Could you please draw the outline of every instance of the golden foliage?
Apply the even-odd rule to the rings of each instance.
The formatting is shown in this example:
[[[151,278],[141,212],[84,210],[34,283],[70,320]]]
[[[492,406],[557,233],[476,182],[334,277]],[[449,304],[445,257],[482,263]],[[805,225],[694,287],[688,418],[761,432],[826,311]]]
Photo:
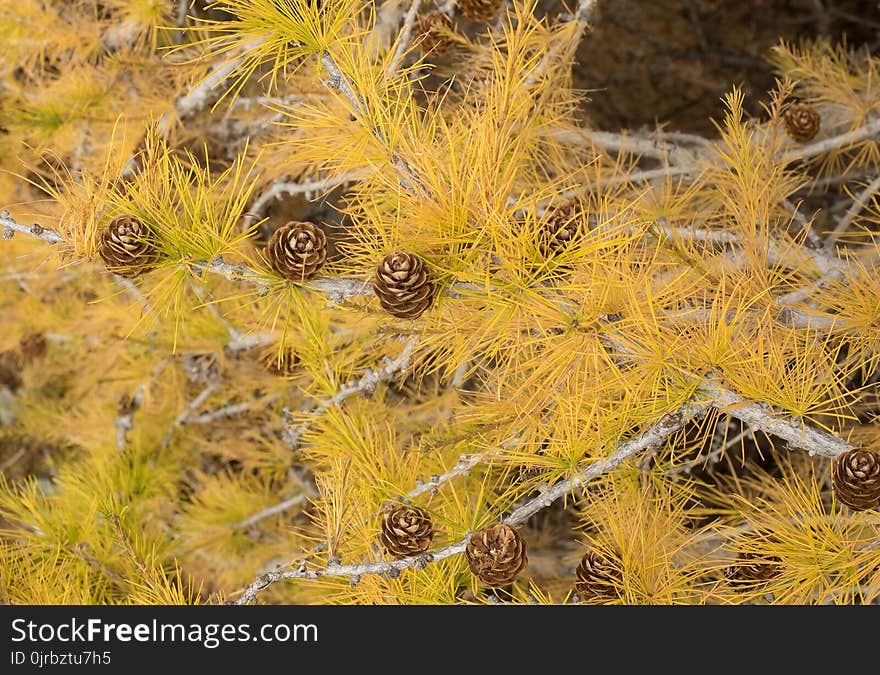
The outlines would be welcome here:
[[[597,134],[584,126],[568,66],[585,26],[535,17],[533,0],[514,2],[498,23],[461,37],[447,64],[389,35],[370,3],[354,0],[222,0],[211,5],[233,17],[174,26],[168,2],[112,0],[99,17],[92,2],[70,2],[66,18],[45,3],[28,0],[0,15],[0,29],[16,67],[0,72],[0,195],[18,224],[37,221],[61,234],[55,252],[21,234],[2,242],[0,347],[22,383],[0,389],[0,602],[193,604],[233,599],[266,570],[383,562],[378,536],[383,508],[410,501],[430,514],[436,534],[431,550],[442,550],[608,457],[686,403],[704,400],[707,379],[764,405],[782,425],[818,427],[873,448],[880,446],[876,397],[878,325],[877,204],[865,203],[838,247],[817,247],[811,220],[792,213],[796,201],[824,178],[877,167],[877,134],[788,161],[794,148],[781,123],[794,96],[822,108],[822,143],[877,121],[877,60],[822,42],[778,46],[771,57],[780,74],[759,118],[750,118],[742,89],[730,89],[716,139],[697,143],[657,134]],[[873,602],[878,596],[876,513],[850,514],[831,500],[823,463],[790,457],[780,442],[721,427],[735,407],[706,415],[542,511],[522,525],[533,563],[503,596],[512,602],[558,603],[571,600],[575,568],[587,544],[620,562],[623,575],[603,603]],[[258,596],[268,602],[443,604],[490,602],[460,554],[390,573],[273,583]],[[273,274],[262,253],[272,221],[256,208],[262,188],[312,181],[346,186],[303,205],[332,242],[327,264],[310,283],[293,284]],[[384,314],[368,288],[379,259],[398,249],[420,256],[440,292],[420,319],[401,321]],[[112,217],[132,213],[148,226],[161,262],[134,283],[114,277],[96,260],[100,234]],[[780,560],[782,573],[765,583],[734,587],[723,571],[742,552]],[[549,253],[544,233],[562,212],[575,235],[567,245]],[[18,345],[31,332],[47,336],[47,354],[26,362]],[[286,201],[271,218],[288,217]]]

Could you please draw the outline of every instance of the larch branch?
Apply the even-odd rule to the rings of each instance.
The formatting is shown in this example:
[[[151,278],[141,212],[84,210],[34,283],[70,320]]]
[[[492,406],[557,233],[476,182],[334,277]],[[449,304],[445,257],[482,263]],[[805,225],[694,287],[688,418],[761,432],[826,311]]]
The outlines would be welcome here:
[[[673,434],[680,430],[686,422],[702,414],[708,409],[708,404],[687,404],[677,411],[666,416],[634,438],[619,445],[617,449],[605,459],[593,462],[570,479],[563,479],[534,498],[517,508],[500,521],[510,525],[520,525],[537,512],[551,505],[554,501],[617,467],[625,461],[664,442]],[[321,569],[310,569],[303,563],[297,569],[269,572],[257,577],[235,602],[240,605],[247,604],[254,601],[258,593],[279,581],[291,579],[317,579],[323,577],[348,577],[354,584],[363,575],[380,574],[396,577],[405,569],[413,568],[420,569],[428,564],[440,561],[464,552],[470,537],[469,532],[463,539],[434,551],[397,560],[366,563],[355,565],[331,564]]]

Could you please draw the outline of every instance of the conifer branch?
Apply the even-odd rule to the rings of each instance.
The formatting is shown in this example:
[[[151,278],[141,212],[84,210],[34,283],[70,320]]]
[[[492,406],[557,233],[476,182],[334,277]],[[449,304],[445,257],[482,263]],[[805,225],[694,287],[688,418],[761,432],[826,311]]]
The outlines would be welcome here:
[[[821,250],[805,249],[806,253],[825,275],[805,290],[797,290],[780,297],[776,301],[783,313],[783,317],[789,325],[820,330],[828,329],[834,325],[834,319],[810,314],[793,307],[816,288],[845,276],[846,262]],[[187,263],[190,269],[215,274],[235,283],[246,283],[255,287],[260,294],[265,294],[270,289],[270,278],[244,264],[232,264],[218,257],[210,261],[196,261]],[[314,290],[325,294],[330,302],[338,304],[349,298],[374,296],[370,281],[344,278],[319,277],[303,285],[303,288]],[[719,230],[671,228],[661,220],[655,228],[671,238],[679,238],[700,240],[723,244],[741,244],[736,234]],[[48,230],[36,224],[30,228],[16,224],[17,230],[53,243],[55,238],[60,242],[60,235],[53,230]],[[472,284],[454,283],[443,292],[453,298],[461,297],[460,291],[480,290]],[[787,257],[771,243],[768,250],[779,259]],[[232,335],[231,345],[236,345],[235,336]],[[232,346],[233,351],[240,348]]]
[[[401,184],[407,191],[413,191],[416,187],[423,185],[416,174],[405,159],[398,155],[383,134],[370,122],[365,101],[352,87],[348,80],[342,72],[329,52],[323,52],[320,59],[322,64],[330,75],[327,85],[341,92],[348,100],[356,116],[366,124],[370,125],[374,136],[391,154],[391,162],[398,170]]]
[[[512,511],[500,522],[513,526],[520,525],[537,512],[548,507],[558,499],[585,485],[590,481],[613,470],[626,461],[664,442],[683,427],[686,422],[705,413],[709,405],[688,403],[678,410],[663,417],[656,423],[632,439],[622,443],[605,459],[592,462],[569,479],[562,479],[535,497]],[[425,566],[464,552],[470,537],[469,532],[462,540],[433,551],[396,560],[348,565],[333,563],[323,568],[311,569],[304,563],[294,570],[268,572],[257,577],[234,603],[240,605],[249,604],[256,599],[257,594],[278,581],[294,579],[318,579],[322,577],[347,577],[355,584],[362,575],[379,574],[395,578],[405,569],[413,568],[420,569]]]
[[[222,257],[218,257],[210,261],[196,261],[188,264],[191,269],[204,271],[221,276],[232,282],[239,283],[247,283],[254,286],[263,291],[268,290],[269,286],[269,279],[243,264],[234,264],[226,262]]]
[[[437,494],[441,486],[455,478],[469,475],[471,470],[479,464],[491,462],[492,457],[501,454],[502,450],[496,450],[481,453],[460,455],[455,465],[444,473],[430,476],[427,482],[418,478],[414,487],[404,495],[396,497],[396,501],[403,503],[410,502],[425,493]],[[310,554],[316,554],[326,549],[329,545],[329,541],[325,540],[308,550]],[[501,444],[502,449],[514,446],[519,442],[519,436]],[[378,515],[382,511],[377,511],[373,516]]]
[[[543,508],[547,508],[558,499],[585,485],[595,478],[608,473],[626,461],[642,453],[662,445],[675,433],[681,430],[687,422],[698,418],[705,414],[709,408],[709,404],[689,402],[673,412],[668,414],[632,439],[619,444],[618,448],[605,459],[593,462],[569,479],[562,479],[531,500],[516,509],[500,522],[512,525],[519,525]]]
[[[747,399],[721,384],[716,377],[709,375],[698,382],[698,390],[708,397],[710,405],[748,425],[754,431],[761,431],[768,435],[774,435],[787,442],[790,446],[807,452],[810,456],[817,455],[834,458],[855,447],[830,432],[816,428],[802,419],[788,420],[775,413],[766,403]],[[610,349],[616,352],[624,359],[630,359],[633,352],[620,340],[624,337],[611,328],[602,334],[601,339]],[[606,323],[606,328],[611,326]]]

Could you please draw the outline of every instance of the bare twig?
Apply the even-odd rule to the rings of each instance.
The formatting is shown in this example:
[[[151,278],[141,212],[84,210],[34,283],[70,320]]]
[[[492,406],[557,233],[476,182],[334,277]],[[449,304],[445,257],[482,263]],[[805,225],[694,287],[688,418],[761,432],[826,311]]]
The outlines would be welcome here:
[[[275,393],[252,400],[226,405],[214,410],[190,417],[186,421],[190,424],[210,424],[222,419],[236,416],[258,407],[270,404],[282,397],[280,393]]]
[[[209,75],[190,90],[175,101],[174,108],[174,114],[167,113],[161,117],[157,125],[158,130],[162,135],[167,131],[175,115],[181,119],[187,119],[204,109],[210,101],[213,90],[224,83],[240,65],[244,59],[247,52],[260,45],[263,41],[258,39],[242,45],[237,56],[211,68]]]
[[[570,145],[583,144],[587,143],[611,152],[623,153],[678,163],[692,164],[694,160],[694,153],[653,134],[645,136],[635,133],[615,133],[604,131],[581,129],[551,129],[547,133],[553,140]]]
[[[547,71],[553,63],[569,58],[576,49],[585,32],[591,27],[590,22],[599,0],[579,0],[577,8],[572,19],[575,23],[575,31],[571,38],[552,47],[525,80],[524,86],[529,87],[534,85]]]
[[[465,454],[461,455],[456,463],[452,468],[441,474],[431,476],[428,481],[417,481],[416,486],[405,495],[408,500],[414,499],[427,492],[436,493],[440,486],[456,477],[468,475],[473,468],[479,464],[487,461],[491,457],[500,453],[498,451],[491,453],[479,453],[471,455]]]
[[[291,196],[301,194],[322,193],[349,182],[361,179],[359,174],[344,174],[335,178],[301,182],[290,181],[286,179],[278,180],[256,198],[245,216],[245,223],[248,227],[263,218],[267,206],[274,200],[286,195]]]
[[[233,353],[270,345],[278,341],[278,337],[270,333],[251,333],[249,334],[241,334],[238,338],[230,340],[225,346],[225,351]]]
[[[832,248],[841,235],[846,231],[862,211],[876,192],[880,189],[880,176],[878,176],[857,196],[852,206],[842,218],[838,222],[826,238],[825,243],[826,248]]]
[[[750,426],[753,431],[758,430],[786,441],[789,446],[808,452],[810,456],[817,455],[834,458],[855,447],[830,433],[813,427],[804,421],[784,419],[763,402],[753,402],[724,387],[714,379],[708,378],[701,385],[701,390],[711,396],[713,405],[723,412],[740,420]]]
[[[417,18],[421,5],[421,0],[412,0],[411,5],[405,16],[398,43],[394,54],[387,70],[387,74],[392,74],[398,69],[403,57],[411,42],[413,28]]]
[[[218,381],[211,381],[205,387],[184,409],[174,420],[165,435],[162,442],[162,447],[166,448],[170,445],[171,439],[174,433],[179,427],[188,422],[191,416],[204,402],[213,393],[220,387]]]
[[[53,229],[47,228],[35,223],[29,226],[21,224],[10,217],[8,211],[2,211],[0,214],[0,235],[4,239],[11,239],[16,231],[33,237],[38,238],[52,245],[59,243],[64,241],[62,235]]]
[[[876,118],[849,132],[811,143],[795,149],[782,153],[780,159],[787,164],[817,156],[838,148],[856,144],[868,139],[880,133],[880,118]]]
[[[674,476],[684,474],[690,474],[697,466],[704,466],[717,463],[727,451],[727,450],[747,437],[754,437],[754,432],[750,427],[746,427],[745,429],[734,437],[721,444],[704,455],[701,454],[695,458],[669,468],[666,472],[669,475]]]
[[[174,44],[179,44],[183,41],[183,37],[185,33],[184,27],[185,28],[189,12],[192,4],[192,0],[179,0],[176,11],[175,26],[179,29],[175,31],[173,36]]]
[[[246,529],[265,519],[284,512],[307,501],[308,495],[304,493],[285,500],[277,504],[262,510],[234,524],[232,529]]]
[[[160,321],[159,317],[147,299],[143,294],[138,287],[132,280],[113,274],[114,281],[128,293],[141,305],[145,313],[158,325]]]
[[[127,444],[127,434],[133,427],[133,417],[142,405],[147,389],[158,377],[168,362],[163,357],[156,365],[148,381],[141,383],[130,397],[124,397],[119,404],[119,415],[115,421],[116,433],[116,445],[119,450],[123,450]]]

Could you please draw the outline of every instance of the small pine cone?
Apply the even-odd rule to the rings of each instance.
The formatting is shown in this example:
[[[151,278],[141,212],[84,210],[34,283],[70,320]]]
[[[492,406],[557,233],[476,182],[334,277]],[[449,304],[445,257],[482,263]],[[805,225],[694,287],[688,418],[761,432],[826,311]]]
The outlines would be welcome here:
[[[576,589],[581,599],[608,597],[613,595],[615,587],[622,579],[622,572],[619,565],[616,561],[607,559],[600,555],[595,549],[590,548],[585,553],[576,569]]]
[[[542,252],[546,257],[550,257],[564,250],[580,236],[580,218],[574,203],[567,203],[554,211],[545,222],[539,233],[539,244]]]
[[[290,221],[276,230],[268,242],[266,253],[267,258],[274,271],[284,278],[295,281],[304,282],[314,278],[323,266],[327,256],[327,241],[325,233],[313,223],[309,222]]]
[[[452,21],[446,14],[438,11],[433,11],[420,15],[418,22],[418,28],[420,36],[419,48],[424,53],[441,54],[446,52],[454,45],[455,41],[451,36],[454,32]]]
[[[28,363],[43,356],[47,349],[47,342],[45,336],[40,333],[33,333],[22,336],[19,342],[19,347],[23,360]]]
[[[21,358],[19,354],[16,350],[7,350],[0,353],[0,387],[7,387],[13,394],[22,386],[23,382],[21,376]]]
[[[756,553],[744,552],[739,552],[735,563],[728,567],[725,571],[725,576],[732,582],[758,582],[770,580],[780,574],[782,561],[778,556],[762,556]]]
[[[799,143],[805,143],[810,141],[818,134],[821,124],[821,116],[819,112],[812,107],[807,105],[798,103],[789,107],[784,116],[784,123],[789,136],[795,141]]]
[[[527,546],[517,530],[507,524],[495,523],[473,533],[466,546],[465,553],[471,572],[486,584],[492,587],[501,587],[513,583],[527,564]]]
[[[158,255],[154,245],[150,240],[150,231],[136,215],[122,215],[113,219],[101,234],[100,240],[99,253],[108,270],[125,278],[133,278],[151,270],[158,261]]]
[[[840,455],[834,462],[832,470],[832,480],[835,494],[838,500],[854,511],[862,511],[880,507],[880,455],[865,448],[855,448]]]
[[[385,311],[396,317],[406,319],[416,319],[433,303],[435,288],[429,277],[423,261],[414,254],[399,251],[385,256],[377,269],[372,283],[374,291]]]
[[[422,553],[428,549],[434,536],[433,524],[428,513],[417,507],[405,505],[397,505],[383,515],[380,539],[388,554],[398,559]]]
[[[459,0],[457,6],[459,13],[475,22],[486,22],[496,17],[499,13],[503,4],[503,0]]]

